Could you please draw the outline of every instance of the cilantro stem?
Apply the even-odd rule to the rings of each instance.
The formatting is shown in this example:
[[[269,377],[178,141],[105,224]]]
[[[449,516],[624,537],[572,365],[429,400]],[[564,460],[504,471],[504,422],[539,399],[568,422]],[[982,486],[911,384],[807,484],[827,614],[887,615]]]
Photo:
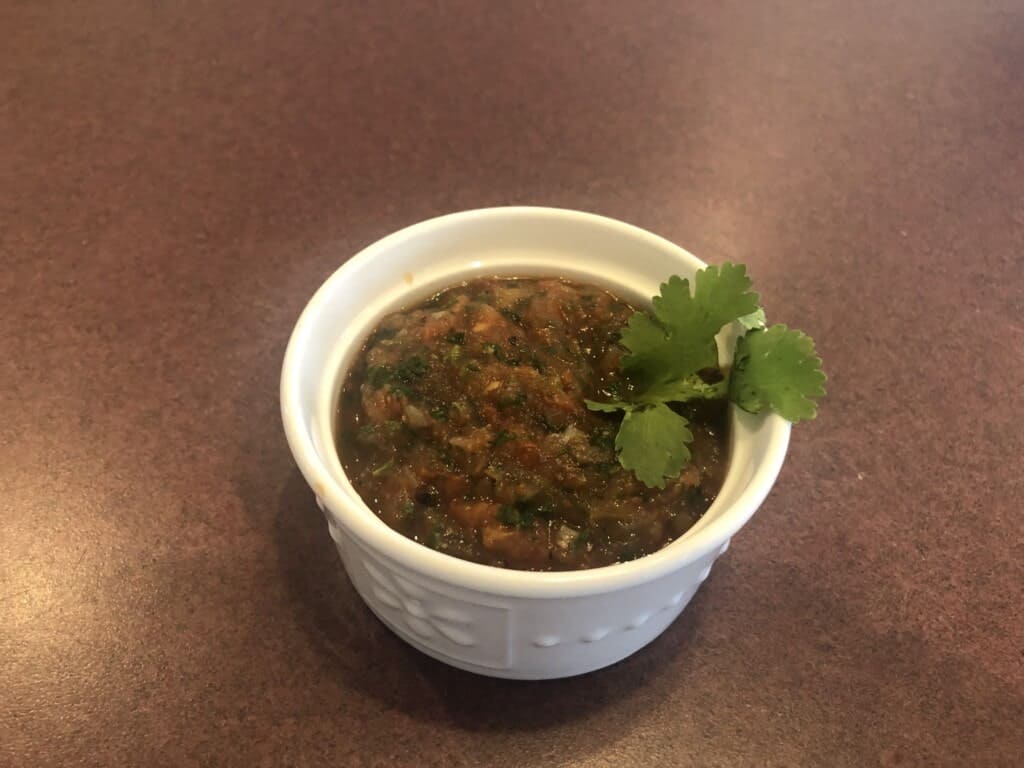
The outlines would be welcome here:
[[[643,405],[653,405],[666,402],[687,402],[695,400],[714,400],[725,399],[728,395],[728,378],[724,377],[721,381],[712,384],[708,384],[694,377],[686,380],[672,381],[651,387],[633,398],[633,402]]]

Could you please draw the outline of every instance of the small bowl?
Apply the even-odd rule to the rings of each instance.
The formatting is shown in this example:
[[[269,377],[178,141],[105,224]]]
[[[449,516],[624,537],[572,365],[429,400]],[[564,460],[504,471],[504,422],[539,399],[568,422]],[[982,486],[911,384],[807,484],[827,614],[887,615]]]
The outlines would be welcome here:
[[[280,394],[285,432],[296,462],[315,493],[349,577],[371,610],[400,637],[425,653],[454,666],[489,676],[523,679],[557,678],[585,673],[619,661],[651,642],[682,612],[738,530],[746,523],[770,491],[785,458],[791,425],[775,414],[754,416],[733,408],[729,467],[719,497],[691,530],[659,551],[627,563],[574,572],[526,572],[476,564],[429,549],[387,527],[361,500],[341,467],[334,443],[334,416],[344,375],[370,332],[382,317],[460,281],[482,276],[560,276],[604,286],[638,306],[648,306],[660,283],[674,273],[690,278],[704,264],[683,249],[642,229],[598,215],[550,208],[514,207],[466,211],[421,222],[377,241],[346,262],[316,292],[295,326],[284,360]]]

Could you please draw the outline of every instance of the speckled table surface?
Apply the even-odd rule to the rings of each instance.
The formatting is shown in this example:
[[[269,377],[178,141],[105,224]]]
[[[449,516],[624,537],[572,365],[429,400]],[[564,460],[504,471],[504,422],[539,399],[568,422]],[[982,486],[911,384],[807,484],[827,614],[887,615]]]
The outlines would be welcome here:
[[[1024,3],[1007,1],[851,2],[302,2],[59,3],[0,0],[0,656],[0,765],[679,766],[1019,765],[1024,757],[1024,536],[1021,522],[1024,376]],[[653,645],[613,669],[550,684],[497,682],[448,669],[404,645],[376,621],[354,594],[282,437],[275,388],[287,334],[309,294],[352,252],[396,228],[440,212],[514,202],[594,210],[653,229],[709,260],[748,262],[772,316],[815,335],[832,380],[820,420],[798,429],[778,485],[680,619]]]

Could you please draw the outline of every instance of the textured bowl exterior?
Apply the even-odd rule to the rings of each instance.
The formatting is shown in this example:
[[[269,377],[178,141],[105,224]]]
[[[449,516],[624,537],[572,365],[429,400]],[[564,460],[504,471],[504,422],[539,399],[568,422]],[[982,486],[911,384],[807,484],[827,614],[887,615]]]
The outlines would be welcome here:
[[[414,571],[345,535],[328,515],[328,529],[354,587],[373,612],[398,635],[423,652],[453,666],[488,676],[527,679],[563,677],[590,672],[625,658],[659,636],[681,612],[710,573],[713,561],[729,547],[726,541],[718,551],[658,579],[619,591],[544,600],[501,596],[432,579]]]
[[[790,426],[777,417],[734,413],[730,468],[716,503],[693,529],[661,551],[629,563],[574,573],[529,573],[468,563],[427,549],[390,529],[361,501],[344,474],[333,446],[333,417],[342,375],[371,329],[383,315],[459,280],[492,274],[559,275],[603,284],[636,302],[655,293],[659,282],[672,273],[692,274],[702,263],[681,249],[643,230],[591,214],[540,208],[508,208],[465,212],[417,224],[370,246],[337,271],[314,296],[293,332],[282,374],[282,414],[290,446],[327,519],[329,531],[355,588],[374,613],[398,635],[425,653],[454,666],[489,676],[525,679],[564,677],[595,670],[627,657],[657,637],[682,611],[710,572],[713,563],[770,490],[785,455]]]

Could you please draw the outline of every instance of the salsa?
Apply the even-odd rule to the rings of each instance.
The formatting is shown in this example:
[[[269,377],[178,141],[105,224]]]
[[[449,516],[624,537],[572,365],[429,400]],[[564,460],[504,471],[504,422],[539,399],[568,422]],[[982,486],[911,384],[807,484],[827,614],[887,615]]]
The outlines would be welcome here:
[[[690,421],[692,462],[662,489],[648,488],[618,463],[615,449],[616,417],[588,410],[584,398],[612,399],[629,395],[630,384],[619,371],[619,332],[635,309],[601,288],[558,279],[526,278],[483,278],[449,288],[412,307],[387,315],[370,335],[343,383],[336,427],[337,445],[344,470],[365,503],[390,527],[424,545],[452,556],[495,566],[532,570],[584,569],[627,561],[656,551],[688,530],[708,508],[720,488],[727,460],[727,404],[721,400],[672,405]]]

